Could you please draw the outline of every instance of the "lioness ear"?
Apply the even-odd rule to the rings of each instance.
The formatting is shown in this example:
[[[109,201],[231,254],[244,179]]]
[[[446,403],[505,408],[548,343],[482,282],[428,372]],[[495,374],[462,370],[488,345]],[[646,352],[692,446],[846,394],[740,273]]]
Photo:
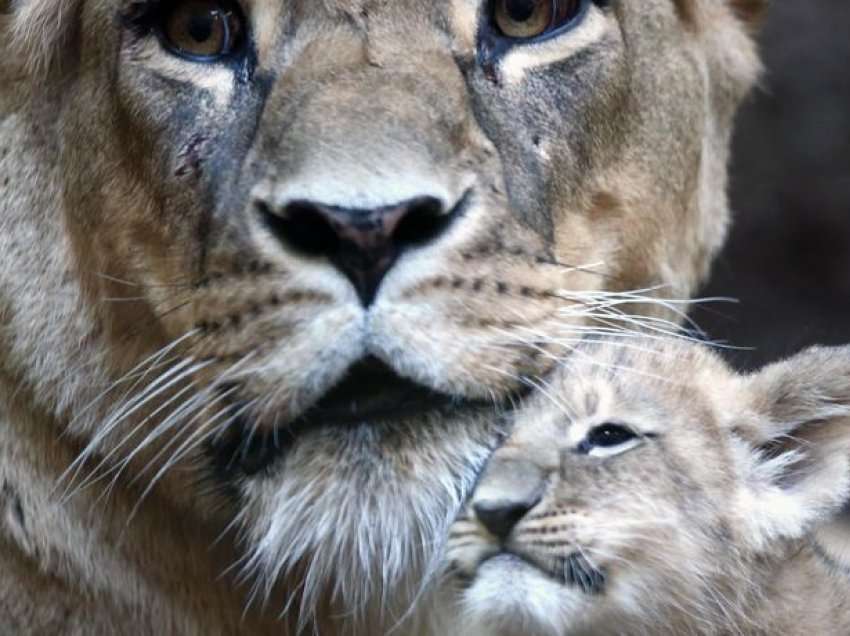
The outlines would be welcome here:
[[[737,501],[738,511],[748,527],[754,544],[760,546],[780,537],[793,538],[802,536],[815,525],[836,515],[850,496],[850,347],[835,348],[813,348],[785,361],[767,367],[760,372],[743,380],[749,413],[735,428],[736,447],[743,481]]]

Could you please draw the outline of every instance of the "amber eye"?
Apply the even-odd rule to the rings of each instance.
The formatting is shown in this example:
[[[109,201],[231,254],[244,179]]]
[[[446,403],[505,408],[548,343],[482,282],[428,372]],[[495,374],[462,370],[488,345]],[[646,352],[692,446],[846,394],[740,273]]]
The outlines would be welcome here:
[[[526,39],[538,37],[557,29],[573,20],[580,13],[584,0],[494,0],[493,18],[496,25],[504,36],[517,39]]]
[[[244,33],[244,21],[237,6],[223,0],[185,0],[177,3],[164,14],[161,31],[167,45],[177,54],[197,61],[214,61],[230,54],[240,46]]]

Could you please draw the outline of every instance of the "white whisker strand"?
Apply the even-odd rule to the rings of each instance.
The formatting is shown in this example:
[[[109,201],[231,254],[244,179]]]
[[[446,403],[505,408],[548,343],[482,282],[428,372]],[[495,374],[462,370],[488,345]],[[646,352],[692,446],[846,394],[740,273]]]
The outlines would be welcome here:
[[[192,360],[183,360],[159,376],[142,391],[119,405],[117,409],[101,426],[97,432],[69,466],[57,480],[57,484],[66,483],[66,489],[61,499],[63,501],[67,501],[69,494],[73,494],[72,488],[85,464],[94,453],[98,451],[102,444],[125,419],[142,408],[154,398],[162,393],[162,385],[176,376],[180,377],[182,372],[192,364]]]
[[[216,421],[223,416],[231,416],[224,424],[231,423],[242,414],[233,415],[232,409],[228,407],[220,411],[206,422],[204,426],[199,427],[193,432],[188,437],[163,464],[157,473],[153,476],[140,496],[129,516],[127,523],[129,524],[138,512],[143,502],[163,477],[170,470],[189,453],[208,440],[212,434],[211,430]]]
[[[145,374],[156,368],[162,360],[184,342],[198,332],[191,331],[170,343],[139,363],[119,379],[111,384],[88,404],[77,411],[75,416],[61,435],[67,435],[83,417],[113,390],[137,374],[142,374],[134,384],[128,388],[124,397],[132,393],[138,385],[143,381]]]
[[[161,425],[156,425],[141,442],[135,444],[130,452],[119,461],[113,462],[111,466],[91,481],[86,487],[90,487],[113,474],[111,481],[100,497],[108,496],[120,480],[124,472],[134,459],[142,453],[160,434]],[[153,413],[142,420],[138,426],[125,436],[118,446],[122,446],[128,441],[135,437],[147,423],[172,406],[175,402],[179,402],[186,394],[196,390],[197,386],[193,382],[184,387],[176,394],[168,400]],[[101,460],[101,464],[92,471],[92,475],[96,475],[101,467],[107,463],[108,455]],[[190,400],[178,404],[174,411],[180,412]],[[112,455],[120,449],[117,447],[112,451]],[[172,417],[171,412],[166,418]]]

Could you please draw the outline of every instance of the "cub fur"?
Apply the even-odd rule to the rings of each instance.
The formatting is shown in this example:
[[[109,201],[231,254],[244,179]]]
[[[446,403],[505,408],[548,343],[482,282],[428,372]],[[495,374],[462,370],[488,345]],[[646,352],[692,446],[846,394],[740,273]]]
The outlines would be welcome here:
[[[278,633],[288,625],[346,632],[361,624],[370,635],[396,625],[438,566],[442,542],[497,438],[492,413],[506,407],[595,321],[622,332],[643,325],[666,331],[677,319],[663,299],[687,299],[705,275],[727,228],[726,165],[734,111],[759,74],[750,23],[733,0],[557,1],[574,19],[541,37],[520,40],[499,34],[490,0],[10,0],[0,3],[0,521],[0,633]],[[411,387],[422,408],[406,409],[400,399]]]
[[[453,569],[444,603],[457,610],[455,623],[441,632],[473,636],[660,635],[850,634],[850,572],[818,547],[814,537],[838,517],[850,491],[850,348],[814,348],[752,375],[739,376],[707,348],[682,341],[646,340],[583,344],[539,395],[517,413],[514,432],[493,456],[465,512],[452,529],[448,552]]]

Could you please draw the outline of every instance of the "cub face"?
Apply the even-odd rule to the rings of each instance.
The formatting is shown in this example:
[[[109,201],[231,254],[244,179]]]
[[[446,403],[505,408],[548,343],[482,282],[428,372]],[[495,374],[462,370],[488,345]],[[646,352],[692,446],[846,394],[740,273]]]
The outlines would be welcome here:
[[[839,513],[850,486],[847,453],[850,442],[850,349],[812,350],[746,378],[736,375],[710,351],[692,343],[639,340],[626,345],[613,342],[583,345],[538,395],[517,413],[514,432],[493,455],[467,507],[451,530],[447,556],[450,566],[447,605],[459,607],[457,633],[482,634],[713,634],[755,629],[753,607],[764,599],[775,570],[815,525]]]
[[[5,121],[9,144],[27,150],[1,163],[17,190],[3,201],[0,246],[12,265],[0,275],[9,338],[8,373],[85,446],[83,457],[112,479],[127,478],[164,493],[193,516],[242,528],[248,572],[259,574],[262,593],[288,574],[299,572],[308,610],[329,587],[347,608],[369,606],[434,557],[430,552],[469,490],[495,436],[489,414],[549,366],[544,353],[565,349],[586,322],[599,315],[621,327],[608,294],[660,285],[663,295],[686,297],[704,274],[726,228],[725,166],[733,113],[759,67],[737,3],[690,0],[535,2],[531,13],[514,3],[465,0],[374,2],[364,0],[246,1],[21,0],[2,16],[4,59],[19,63],[14,86],[45,107]],[[636,314],[661,311],[652,302],[632,308]],[[46,297],[65,303],[45,311]]]

